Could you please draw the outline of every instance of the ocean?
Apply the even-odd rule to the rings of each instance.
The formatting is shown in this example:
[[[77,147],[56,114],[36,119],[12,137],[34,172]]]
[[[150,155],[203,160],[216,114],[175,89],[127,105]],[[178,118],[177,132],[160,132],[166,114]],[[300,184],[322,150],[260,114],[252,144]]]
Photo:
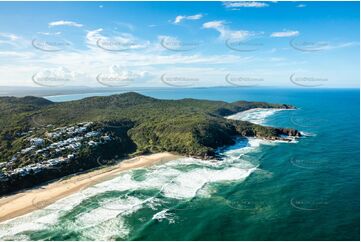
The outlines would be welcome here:
[[[256,110],[232,117],[264,125],[296,128],[305,135],[292,143],[266,141],[253,138],[237,140],[237,144],[218,150],[223,156],[221,160],[207,161],[191,158],[182,158],[163,164],[122,173],[115,178],[90,187],[35,212],[4,222],[0,224],[0,240],[359,240],[360,202],[360,94],[359,89],[319,89],[313,88],[293,89],[221,88],[141,90],[142,94],[165,99],[193,98],[231,101],[244,100],[291,104],[299,108],[295,110]],[[76,100],[94,94],[82,94],[47,97],[54,101]]]

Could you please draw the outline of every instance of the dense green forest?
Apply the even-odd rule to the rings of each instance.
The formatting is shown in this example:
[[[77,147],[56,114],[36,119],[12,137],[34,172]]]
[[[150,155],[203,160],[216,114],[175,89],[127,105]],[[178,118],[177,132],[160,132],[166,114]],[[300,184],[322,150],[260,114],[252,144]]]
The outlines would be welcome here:
[[[296,137],[301,135],[298,131],[291,129],[266,127],[248,122],[226,119],[225,116],[253,108],[278,108],[287,109],[295,107],[284,105],[242,101],[231,103],[215,101],[188,99],[176,100],[160,100],[132,92],[123,94],[104,97],[93,97],[71,102],[54,103],[43,98],[33,97],[16,98],[12,97],[0,97],[0,195],[31,187],[44,182],[101,166],[113,164],[122,158],[151,153],[166,151],[188,156],[192,156],[205,159],[217,157],[216,149],[223,146],[234,144],[237,137],[259,137],[267,139],[287,139],[284,135]]]
[[[255,136],[273,139],[281,134],[296,133],[290,129],[279,129],[261,126],[242,121],[226,120],[224,116],[229,115],[252,108],[294,108],[284,104],[270,104],[262,102],[250,102],[242,101],[231,103],[216,101],[190,99],[174,100],[160,100],[131,92],[123,94],[104,97],[92,97],[77,101],[54,103],[42,98],[32,97],[17,98],[13,97],[0,97],[0,132],[1,137],[0,150],[1,156],[0,161],[5,161],[18,149],[17,138],[20,133],[50,125],[55,126],[63,126],[81,122],[123,122],[131,122],[133,127],[128,130],[129,137],[137,146],[137,153],[168,151],[184,154],[203,157],[213,155],[215,148],[234,143],[234,136]]]

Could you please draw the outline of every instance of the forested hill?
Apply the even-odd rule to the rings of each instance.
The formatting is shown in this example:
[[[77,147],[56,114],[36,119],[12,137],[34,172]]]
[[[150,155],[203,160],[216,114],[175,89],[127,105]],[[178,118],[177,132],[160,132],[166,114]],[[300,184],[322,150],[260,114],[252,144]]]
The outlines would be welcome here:
[[[170,100],[162,100],[144,96],[134,92],[103,97],[91,97],[76,101],[54,103],[42,98],[32,97],[17,98],[11,97],[0,97],[0,109],[2,114],[0,118],[0,126],[2,141],[0,149],[2,154],[5,150],[10,151],[13,143],[17,138],[17,134],[26,132],[33,128],[37,129],[51,125],[57,127],[84,122],[132,122],[132,126],[127,133],[137,146],[137,153],[150,152],[171,151],[183,154],[199,156],[212,155],[215,147],[233,143],[233,138],[238,135],[257,136],[274,139],[286,130],[264,127],[246,122],[227,120],[223,116],[229,115],[252,108],[283,108],[287,109],[295,107],[284,104],[272,104],[261,102],[251,102],[241,101],[230,103],[219,101],[200,100],[194,99]]]
[[[160,100],[132,92],[123,94],[104,97],[91,97],[82,100],[58,103],[54,103],[46,99],[35,97],[16,98],[12,97],[0,97],[0,195],[26,188],[51,180],[100,166],[112,164],[122,158],[148,153],[167,151],[183,155],[199,157],[205,159],[214,157],[216,148],[234,143],[237,137],[260,137],[268,139],[289,139],[283,135],[292,136],[301,136],[298,131],[291,129],[265,127],[247,122],[226,119],[225,116],[253,108],[281,108],[288,109],[294,107],[287,105],[271,104],[260,102],[251,102],[241,101],[230,103],[219,101],[198,100],[194,99],[170,100]]]

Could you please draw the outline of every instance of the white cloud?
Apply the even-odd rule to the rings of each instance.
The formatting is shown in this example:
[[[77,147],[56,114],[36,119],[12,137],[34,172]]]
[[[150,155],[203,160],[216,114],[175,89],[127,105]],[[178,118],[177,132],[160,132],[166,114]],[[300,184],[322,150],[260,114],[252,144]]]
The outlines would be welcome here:
[[[195,14],[197,15],[186,16],[182,16],[180,15],[176,17],[173,23],[175,24],[179,24],[181,21],[186,20],[198,20],[202,18],[204,16],[201,14]]]
[[[26,59],[24,58],[28,59],[33,57],[36,56],[33,52],[28,52],[12,51],[0,51],[0,57],[13,58],[19,58]]]
[[[149,41],[142,41],[136,38],[130,33],[119,33],[115,35],[112,32],[112,35],[106,36],[102,34],[103,30],[104,29],[100,28],[99,29],[88,31],[86,35],[86,43],[89,48],[95,48],[111,51],[132,50],[145,48],[145,47],[149,46]]]
[[[359,46],[359,43],[357,42],[353,42],[337,43],[333,44],[325,42],[317,42],[316,41],[315,46],[320,45],[320,50],[329,50],[345,48],[357,46]]]
[[[150,77],[151,76],[149,72],[148,71],[138,70],[136,69],[118,65],[112,65],[108,68],[108,72],[102,73],[97,76],[106,77],[101,79],[104,80],[109,84],[113,83],[113,85],[120,84],[125,84],[126,82],[143,81]]]
[[[258,2],[252,1],[254,2],[248,1],[236,1],[234,2],[224,2],[224,6],[227,8],[230,8],[235,9],[243,7],[246,8],[257,8],[268,7],[269,5],[269,4],[262,2]]]
[[[53,77],[70,78],[74,75],[73,74],[70,70],[65,67],[61,67],[63,66],[60,67],[51,69],[47,69],[37,72],[37,76],[42,77]]]
[[[274,37],[290,37],[297,36],[299,35],[299,31],[285,30],[284,31],[278,32],[274,32],[269,36]]]
[[[79,27],[83,27],[83,25],[79,23],[71,21],[67,21],[61,20],[60,21],[56,21],[48,23],[49,28],[50,27],[59,26],[64,26]]]
[[[159,37],[158,35],[158,40],[159,40],[161,44],[167,43],[171,43],[173,45],[171,46],[180,47],[181,43],[181,41],[176,37],[169,36],[165,35],[160,35]]]
[[[54,33],[50,32],[38,32],[38,34],[47,35],[48,36],[55,35],[59,35],[62,33],[60,32],[52,32]]]
[[[95,46],[97,41],[100,39],[104,39],[105,37],[100,34],[103,30],[104,29],[100,28],[99,29],[88,31],[86,35],[86,42],[88,46],[88,47]]]
[[[286,58],[280,57],[272,57],[268,60],[272,62],[277,62],[286,61]]]
[[[224,85],[224,74],[246,65],[255,66],[263,60],[265,66],[271,66],[291,65],[289,61],[277,56],[264,56],[258,59],[251,56],[242,56],[235,54],[224,54],[214,55],[200,51],[194,52],[172,52],[160,47],[159,41],[155,41],[145,48],[140,50],[136,49],[115,53],[101,49],[96,44],[96,40],[114,40],[118,43],[135,43],[140,45],[145,42],[128,33],[119,33],[115,35],[113,31],[109,32],[101,28],[86,32],[83,37],[91,48],[74,51],[61,51],[50,54],[36,50],[26,53],[27,49],[10,52],[0,52],[0,57],[4,57],[0,67],[0,86],[8,84],[11,79],[11,84],[16,83],[20,85],[37,85],[32,81],[31,76],[41,71],[36,77],[38,82],[43,81],[44,85],[100,86],[96,78],[101,72],[103,81],[116,80],[108,85],[123,85],[123,80],[134,80],[128,85],[150,86],[163,85],[159,77],[164,73],[184,75],[197,78],[201,81],[195,85]],[[211,21],[203,24],[203,28],[218,31],[220,38],[244,38],[257,33],[230,29],[226,21]],[[329,45],[328,49],[344,48],[358,45],[357,41]],[[182,45],[182,40],[171,36],[159,36],[159,39],[166,39],[175,46]],[[8,39],[15,38],[11,34],[7,34]],[[66,65],[66,69],[59,67]],[[21,40],[23,37],[16,36]],[[180,71],[175,73],[175,69]]]
[[[203,24],[203,28],[210,29],[214,29],[220,33],[220,36],[218,36],[222,39],[238,39],[242,40],[253,35],[255,35],[255,33],[243,30],[232,30],[230,29],[226,26],[224,21],[211,21]]]
[[[355,46],[359,46],[359,42],[345,42],[347,43],[342,43],[334,47],[337,48],[342,48]]]
[[[295,7],[302,8],[303,8],[307,6],[308,5],[302,4],[300,4]]]
[[[212,22],[207,22],[203,24],[203,27],[206,28],[216,28],[214,29],[224,27],[224,21],[210,21]]]
[[[3,38],[9,40],[14,41],[19,39],[19,36],[16,35],[11,33],[1,33],[0,31],[0,38]]]
[[[119,27],[124,29],[125,28],[130,31],[134,31],[135,29],[134,25],[129,23],[123,22],[116,22],[116,25],[119,26]],[[118,27],[114,28],[117,29],[118,29]]]
[[[29,42],[27,41],[22,37],[12,33],[8,33],[0,32],[0,47],[6,46],[7,48],[10,47],[18,49],[16,50],[22,49],[27,46],[28,46]]]
[[[172,72],[177,65],[188,67],[204,66],[217,66],[223,64],[244,63],[253,60],[248,57],[242,57],[238,55],[208,55],[184,53],[174,53],[167,51],[159,51],[156,49],[148,48],[143,51],[127,51],[116,54],[96,48],[73,52],[55,52],[51,54],[39,52],[30,52],[34,54],[31,59],[18,58],[22,52],[17,53],[0,53],[2,55],[11,57],[12,61],[7,58],[6,62],[0,65],[0,85],[7,85],[9,80],[20,85],[40,85],[33,82],[31,76],[36,75],[38,83],[50,86],[70,85],[79,86],[100,86],[96,78],[101,72],[103,77],[121,77],[115,80],[122,80],[122,77],[132,76],[138,78],[130,85],[135,85],[146,80],[149,86],[153,86],[160,82],[159,77],[163,72]],[[125,68],[108,68],[114,65]],[[190,72],[189,75],[194,75]],[[62,68],[63,66],[67,69]]]
[[[52,87],[57,87],[71,84],[72,83],[82,81],[84,75],[80,73],[72,71],[65,67],[61,66],[60,66],[56,68],[47,68],[37,72],[32,75],[32,79],[33,83],[39,86]]]

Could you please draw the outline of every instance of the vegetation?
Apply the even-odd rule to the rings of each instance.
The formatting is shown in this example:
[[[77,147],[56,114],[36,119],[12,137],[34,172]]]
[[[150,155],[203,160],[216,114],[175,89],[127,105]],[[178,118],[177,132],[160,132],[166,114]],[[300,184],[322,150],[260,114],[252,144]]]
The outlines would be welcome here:
[[[252,108],[294,108],[288,105],[271,104],[260,102],[248,102],[242,101],[230,103],[215,101],[188,99],[176,100],[161,100],[141,95],[137,93],[133,92],[105,97],[92,97],[77,101],[54,103],[42,98],[32,97],[17,98],[11,97],[0,97],[0,109],[2,113],[0,117],[0,162],[8,161],[17,150],[21,149],[22,142],[20,133],[51,125],[57,127],[83,122],[97,122],[112,128],[115,133],[119,123],[125,123],[132,126],[127,130],[127,135],[136,146],[136,154],[163,151],[169,151],[187,155],[205,157],[214,155],[215,148],[233,143],[236,135],[265,137],[266,138],[275,138],[288,130],[265,127],[242,121],[225,120],[224,116],[229,115]],[[111,125],[112,121],[118,125]]]
[[[119,95],[104,97],[92,97],[77,101],[54,103],[43,98],[31,97],[18,98],[12,97],[0,97],[0,194],[5,194],[78,172],[100,166],[114,163],[117,158],[164,151],[203,158],[214,157],[216,148],[235,143],[235,137],[246,136],[254,136],[269,139],[283,139],[280,135],[297,136],[301,135],[297,130],[266,127],[243,121],[231,120],[223,117],[235,113],[253,108],[293,108],[292,106],[257,102],[248,102],[242,101],[231,103],[215,101],[188,99],[176,100],[160,100],[132,92]]]

